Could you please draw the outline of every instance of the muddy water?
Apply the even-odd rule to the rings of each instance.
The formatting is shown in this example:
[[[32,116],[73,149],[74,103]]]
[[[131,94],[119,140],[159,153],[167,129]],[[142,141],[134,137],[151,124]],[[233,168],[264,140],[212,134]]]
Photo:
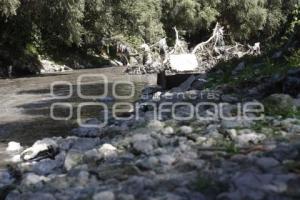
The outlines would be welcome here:
[[[57,74],[40,77],[33,77],[7,80],[0,80],[0,167],[6,163],[9,156],[5,153],[5,149],[9,141],[14,141],[19,142],[25,146],[31,145],[37,140],[45,137],[60,136],[66,136],[70,135],[70,130],[77,126],[77,120],[76,112],[79,104],[85,102],[99,102],[99,99],[95,98],[83,99],[78,96],[79,88],[82,94],[88,96],[97,96],[103,94],[105,86],[103,82],[98,82],[104,79],[97,77],[92,77],[89,75],[104,75],[107,77],[108,97],[112,96],[112,86],[115,81],[128,81],[134,83],[134,95],[130,98],[115,101],[134,102],[140,94],[140,92],[144,86],[157,83],[155,75],[137,76],[132,76],[124,74],[122,68],[103,68],[101,69],[83,70],[62,74]],[[68,103],[72,105],[73,117],[69,120],[62,120],[58,121],[54,120],[50,117],[50,110],[52,103]],[[99,112],[98,108],[87,107],[87,109],[82,109],[82,120],[97,117]],[[130,95],[132,91],[132,87],[124,83],[120,83],[116,88],[116,92],[119,96]],[[55,110],[54,115],[58,117],[67,117],[70,112],[70,108],[58,106]],[[54,82],[58,82],[53,91],[55,95],[51,95],[51,86]],[[78,79],[81,75],[85,76],[82,80],[83,85],[78,86]],[[71,86],[63,85],[57,81],[63,81],[68,82]],[[61,99],[57,97],[70,96],[67,98]],[[70,94],[70,86],[74,92]]]

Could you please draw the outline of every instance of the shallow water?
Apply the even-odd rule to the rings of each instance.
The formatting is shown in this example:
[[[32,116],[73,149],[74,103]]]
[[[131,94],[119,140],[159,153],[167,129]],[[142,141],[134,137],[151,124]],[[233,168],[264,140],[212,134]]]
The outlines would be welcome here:
[[[113,83],[117,81],[128,81],[134,83],[134,93],[133,97],[122,100],[117,99],[116,102],[133,102],[139,97],[141,89],[146,85],[151,85],[156,84],[156,77],[153,75],[142,75],[132,76],[123,73],[124,68],[103,68],[101,69],[83,70],[65,73],[66,74],[56,74],[38,77],[32,77],[8,80],[0,80],[0,160],[1,158],[0,166],[5,165],[9,156],[5,153],[5,149],[9,141],[14,141],[19,142],[24,146],[32,145],[35,141],[46,137],[59,136],[69,136],[71,129],[78,126],[76,112],[79,104],[85,102],[100,102],[96,98],[88,99],[83,99],[78,96],[78,90],[81,90],[83,95],[96,96],[103,93],[104,83],[99,83],[100,77],[86,77],[81,80],[84,85],[78,86],[78,78],[82,75],[104,75],[107,77],[108,97],[112,96],[112,91]],[[52,103],[71,103],[74,115],[71,120],[63,120],[59,121],[53,120],[50,116],[50,110]],[[99,109],[89,107],[82,110],[82,120],[99,116]],[[67,96],[70,90],[68,86],[62,86],[60,83],[55,86],[53,91],[56,96],[51,95],[51,85],[58,81],[66,81],[72,85],[73,92],[68,99],[60,99],[59,96]],[[128,95],[132,92],[132,88],[128,84],[120,83],[116,88],[116,93],[121,96]],[[69,109],[60,107],[54,111],[55,116],[62,117],[67,117],[69,113]]]

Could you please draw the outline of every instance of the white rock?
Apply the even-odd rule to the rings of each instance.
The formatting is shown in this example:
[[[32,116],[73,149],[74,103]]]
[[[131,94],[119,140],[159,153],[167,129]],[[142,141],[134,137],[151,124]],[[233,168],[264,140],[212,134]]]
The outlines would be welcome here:
[[[238,135],[236,129],[231,129],[227,130],[227,132],[232,139],[235,139],[237,136]]]
[[[163,129],[162,133],[166,135],[171,135],[175,133],[174,129],[173,128],[169,126],[170,127],[165,127],[167,128]]]
[[[148,127],[148,128],[152,129],[156,131],[162,130],[164,128],[165,124],[162,122],[157,120],[153,120],[149,122]]]
[[[182,126],[181,128],[180,126],[180,131],[184,134],[191,134],[193,132],[193,128],[188,126]]]
[[[69,171],[70,170],[81,163],[83,159],[83,154],[79,152],[72,151],[68,152],[64,163],[64,165],[65,169]]]
[[[113,157],[117,155],[117,148],[113,146],[110,144],[104,144],[104,146],[103,144],[99,150],[98,150],[100,154],[102,154],[104,157],[105,158]]]
[[[18,163],[22,161],[21,156],[20,155],[17,155],[13,156],[10,160],[10,162],[14,163]]]
[[[28,173],[28,175],[27,173],[22,181],[22,184],[29,186],[31,185],[35,185],[43,181],[45,181],[49,180],[49,179],[43,176],[40,176],[33,173]]]
[[[41,152],[48,152],[49,156],[56,156],[54,155],[58,153],[58,146],[56,141],[52,139],[48,138],[45,138],[45,139],[35,142],[33,146],[27,149],[21,153],[21,158],[26,161],[33,159],[38,157]]]
[[[23,148],[20,143],[14,142],[10,142],[9,141],[8,146],[6,149],[7,152],[16,152],[24,150],[23,149]]]
[[[266,136],[263,134],[258,134],[254,132],[250,132],[251,130],[244,130],[244,133],[237,136],[238,137],[233,138],[236,143],[239,147],[244,147],[249,145],[250,144],[257,144],[261,142],[266,139]],[[250,131],[248,132],[246,131]]]

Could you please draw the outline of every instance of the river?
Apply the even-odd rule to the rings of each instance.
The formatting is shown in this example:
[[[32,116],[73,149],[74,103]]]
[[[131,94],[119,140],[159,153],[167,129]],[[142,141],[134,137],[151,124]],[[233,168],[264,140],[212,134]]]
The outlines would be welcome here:
[[[8,161],[9,155],[5,152],[8,142],[13,141],[19,142],[24,146],[32,145],[35,141],[46,137],[59,136],[70,136],[70,130],[77,126],[76,116],[73,116],[71,120],[62,120],[58,121],[54,120],[50,117],[50,110],[52,103],[71,103],[74,113],[76,113],[76,109],[81,102],[97,102],[97,100],[84,100],[78,96],[78,77],[85,76],[81,81],[88,84],[80,87],[83,95],[95,96],[103,93],[103,83],[90,83],[96,81],[101,80],[100,76],[107,76],[108,90],[108,96],[112,96],[112,86],[115,81],[128,81],[134,84],[134,93],[133,97],[121,101],[130,102],[134,102],[139,96],[142,89],[147,85],[151,85],[156,84],[156,76],[152,75],[137,75],[135,76],[124,74],[124,68],[117,68],[111,67],[109,68],[102,68],[98,69],[82,70],[64,73],[33,77],[13,79],[4,79],[0,80],[0,161],[1,159],[0,167],[5,165]],[[116,88],[117,95],[128,95],[132,92],[132,88],[128,84],[120,83]],[[91,108],[82,111],[85,119],[91,118],[98,114],[97,110]],[[61,81],[71,84],[73,91],[69,98],[65,99],[57,98],[70,94],[69,86],[62,86]],[[67,109],[59,111],[57,115],[60,117],[67,117]],[[57,83],[53,91],[58,97],[51,95],[51,84]]]

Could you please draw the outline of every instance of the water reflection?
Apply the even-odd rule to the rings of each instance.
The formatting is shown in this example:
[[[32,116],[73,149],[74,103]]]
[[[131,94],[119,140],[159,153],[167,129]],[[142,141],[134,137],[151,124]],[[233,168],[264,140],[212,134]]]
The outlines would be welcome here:
[[[44,137],[61,136],[68,136],[71,129],[77,126],[76,120],[77,118],[77,109],[80,103],[89,102],[101,102],[105,101],[109,108],[116,102],[133,102],[138,98],[143,87],[149,84],[153,84],[157,81],[155,76],[131,76],[123,74],[123,69],[117,68],[107,68],[105,69],[100,69],[77,71],[66,75],[43,77],[34,77],[12,80],[0,80],[0,93],[1,97],[0,101],[0,159],[5,157],[3,151],[9,141],[13,141],[20,142],[24,145],[30,145],[35,141]],[[85,74],[98,74],[105,74],[108,78],[108,94],[106,98],[83,99],[79,97],[77,80],[80,75]],[[50,108],[53,103],[63,103],[70,103],[74,114],[70,120],[56,121],[50,118]],[[132,98],[126,99],[118,99],[110,98],[113,96],[112,89],[115,81],[130,81],[134,83],[134,94]],[[92,83],[94,80],[90,77],[80,88],[83,95],[96,96],[103,93],[104,87],[103,83]],[[82,120],[97,117],[101,111],[101,108],[91,106],[83,109],[81,114],[83,118]],[[60,99],[59,96],[68,96],[69,92],[69,88],[65,85],[56,85],[54,93],[57,97],[51,96],[51,84],[56,81],[65,81],[70,82],[73,89],[72,95],[66,99]],[[132,89],[129,85],[123,84],[116,87],[116,93],[121,96],[131,95]],[[62,107],[54,112],[58,116],[68,116],[69,109]]]

